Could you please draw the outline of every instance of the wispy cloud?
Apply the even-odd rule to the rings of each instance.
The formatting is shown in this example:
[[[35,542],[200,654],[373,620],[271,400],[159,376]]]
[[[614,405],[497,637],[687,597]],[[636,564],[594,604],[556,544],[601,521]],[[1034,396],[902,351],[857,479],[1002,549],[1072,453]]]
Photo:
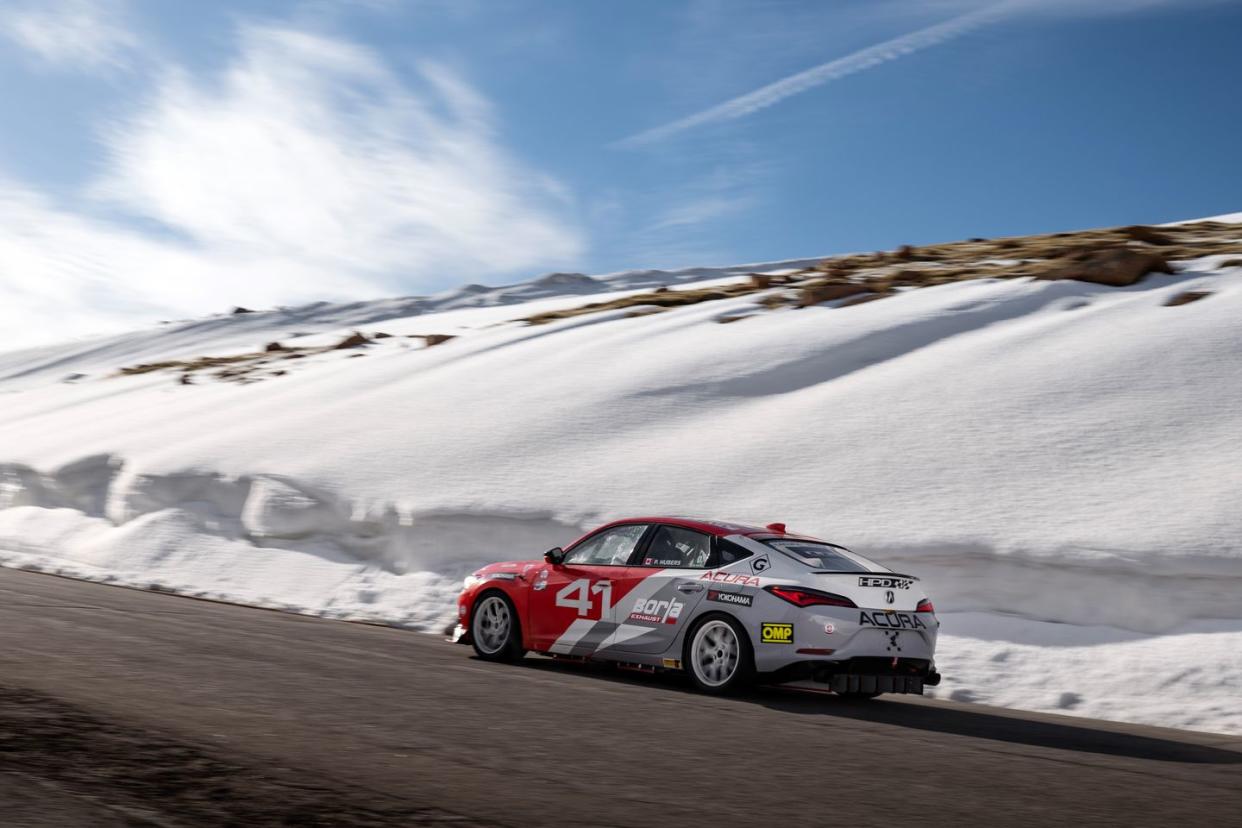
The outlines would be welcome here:
[[[883,42],[800,72],[686,117],[658,127],[644,131],[617,142],[617,147],[634,147],[662,140],[676,134],[702,125],[741,118],[805,91],[946,42],[1009,16],[1028,4],[1029,0],[1010,0],[967,12],[951,19]]]
[[[1077,0],[1001,0],[982,5],[976,0],[945,0],[939,6],[962,12],[948,20],[913,31],[802,71],[683,118],[630,136],[614,143],[615,148],[632,148],[654,143],[699,126],[742,118],[800,93],[948,42],[981,28],[1020,15],[1064,17],[1094,17],[1174,8],[1178,9],[1227,4],[1238,0],[1100,0],[1096,3]],[[885,13],[891,16],[903,5],[910,5],[911,10],[927,11],[927,0],[901,0],[885,7]]]
[[[584,243],[564,191],[556,182],[525,167],[500,146],[489,102],[461,78],[437,64],[423,64],[416,84],[397,78],[370,49],[298,30],[253,27],[242,30],[238,59],[219,77],[197,81],[170,69],[150,102],[137,115],[107,131],[108,172],[89,187],[87,201],[67,208],[0,176],[0,324],[6,328],[6,344],[219,310],[234,304],[266,306],[325,298],[352,298],[414,292],[518,270],[566,265],[579,255]],[[101,205],[122,211],[115,220],[97,218]]]
[[[62,68],[93,70],[126,67],[129,55],[138,45],[138,39],[127,23],[126,9],[119,0],[42,0],[19,4],[0,12],[0,36],[4,36],[47,64]]]

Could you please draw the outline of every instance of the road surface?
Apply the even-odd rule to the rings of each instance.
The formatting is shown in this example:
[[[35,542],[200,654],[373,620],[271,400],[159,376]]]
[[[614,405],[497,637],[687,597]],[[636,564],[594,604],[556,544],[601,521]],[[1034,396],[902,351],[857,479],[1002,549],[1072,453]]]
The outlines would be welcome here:
[[[521,666],[491,665],[436,637],[372,626],[342,623],[0,569],[0,822],[6,826],[125,825],[610,825],[623,826],[824,825],[1235,825],[1242,810],[1242,739],[912,698],[862,702],[768,688],[736,700],[697,696],[676,678],[634,675],[531,657]]]

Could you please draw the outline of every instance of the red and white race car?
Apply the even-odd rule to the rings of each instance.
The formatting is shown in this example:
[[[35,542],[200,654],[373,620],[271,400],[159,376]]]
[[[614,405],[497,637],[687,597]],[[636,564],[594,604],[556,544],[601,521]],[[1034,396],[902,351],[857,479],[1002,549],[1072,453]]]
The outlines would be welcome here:
[[[542,560],[496,563],[467,576],[459,601],[459,622],[455,638],[472,644],[480,659],[517,660],[529,652],[614,662],[643,668],[684,670],[701,690],[715,694],[737,689],[760,676],[766,683],[811,678],[844,695],[869,697],[884,693],[923,693],[923,687],[940,682],[933,661],[938,626],[933,607],[914,576],[897,573],[835,544],[787,532],[781,523],[761,527],[675,517],[649,517],[620,520],[594,530],[564,549],[549,549]]]

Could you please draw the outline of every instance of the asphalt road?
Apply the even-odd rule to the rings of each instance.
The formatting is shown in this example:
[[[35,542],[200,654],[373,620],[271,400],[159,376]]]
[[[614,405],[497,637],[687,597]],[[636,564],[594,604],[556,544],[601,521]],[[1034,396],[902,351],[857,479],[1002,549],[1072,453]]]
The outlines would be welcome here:
[[[628,826],[751,825],[1183,825],[1236,824],[1242,809],[1242,739],[925,700],[885,698],[868,703],[769,688],[735,700],[692,694],[682,681],[530,658],[521,666],[490,665],[435,637],[0,570],[0,825],[624,825]]]

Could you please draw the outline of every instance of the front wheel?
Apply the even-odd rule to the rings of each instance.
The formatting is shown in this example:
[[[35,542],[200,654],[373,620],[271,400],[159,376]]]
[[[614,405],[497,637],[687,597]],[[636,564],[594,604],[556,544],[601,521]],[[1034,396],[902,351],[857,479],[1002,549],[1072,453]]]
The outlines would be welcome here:
[[[698,689],[709,694],[721,695],[738,691],[750,683],[754,675],[754,656],[749,638],[739,623],[729,616],[714,613],[700,620],[687,636],[683,654],[683,663],[691,679]]]
[[[526,651],[522,648],[520,627],[514,606],[504,594],[499,592],[491,592],[482,596],[474,608],[471,623],[471,641],[476,654],[482,659],[492,661],[515,661],[523,657]]]

